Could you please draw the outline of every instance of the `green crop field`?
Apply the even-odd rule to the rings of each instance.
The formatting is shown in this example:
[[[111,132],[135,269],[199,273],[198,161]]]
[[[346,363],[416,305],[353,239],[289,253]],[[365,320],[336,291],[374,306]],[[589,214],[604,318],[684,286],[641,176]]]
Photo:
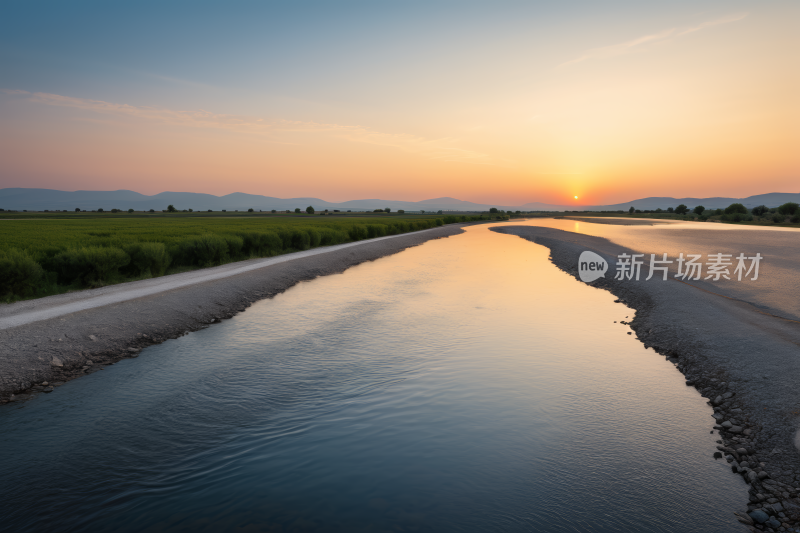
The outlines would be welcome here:
[[[141,215],[26,213],[26,218],[0,219],[0,301],[10,301],[146,278],[252,258],[272,256],[311,248],[427,229],[449,223],[497,219],[508,219],[508,215],[478,216],[376,214],[348,216],[303,215],[297,216],[249,214],[244,216],[175,214],[152,216]]]

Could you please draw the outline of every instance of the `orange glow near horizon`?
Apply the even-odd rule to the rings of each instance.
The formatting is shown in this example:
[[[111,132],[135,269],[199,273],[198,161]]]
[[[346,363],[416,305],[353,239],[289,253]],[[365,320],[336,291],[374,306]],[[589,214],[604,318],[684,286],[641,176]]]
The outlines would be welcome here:
[[[74,190],[132,189],[149,195],[168,190],[225,194],[240,192],[280,197],[312,196],[334,201],[369,198],[415,201],[446,196],[474,202],[514,206],[534,202],[573,206],[610,204],[648,196],[698,197],[719,196],[741,197],[770,192],[799,192],[800,73],[789,67],[800,40],[792,25],[799,8],[775,5],[760,12],[724,12],[662,27],[658,19],[627,23],[605,32],[585,21],[549,35],[547,42],[532,42],[522,69],[519,52],[487,44],[491,58],[478,64],[488,75],[475,78],[469,52],[451,51],[438,43],[428,44],[451,61],[443,67],[428,50],[410,51],[391,68],[381,67],[374,78],[362,78],[358,67],[330,80],[332,88],[300,96],[253,93],[188,84],[149,88],[135,94],[115,94],[109,89],[58,89],[36,92],[26,85],[0,87],[0,187],[34,187]],[[414,72],[415,84],[400,80],[403,72]]]

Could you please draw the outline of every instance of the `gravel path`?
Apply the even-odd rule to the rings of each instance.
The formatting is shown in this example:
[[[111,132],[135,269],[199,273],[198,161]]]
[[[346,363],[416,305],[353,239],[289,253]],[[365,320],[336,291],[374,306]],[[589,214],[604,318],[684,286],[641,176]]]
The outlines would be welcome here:
[[[354,265],[379,258],[428,241],[461,233],[461,225],[454,224],[422,231],[321,248],[269,258],[244,261],[201,270],[21,302],[0,306],[0,403],[26,399],[37,392],[50,392],[61,383],[101,369],[105,365],[129,357],[136,357],[141,349],[204,327],[241,312],[254,302],[280,293],[301,281],[341,272]]]
[[[492,230],[518,236],[550,248],[552,263],[578,278],[578,256],[585,250],[593,251],[606,259],[610,267],[605,277],[591,283],[595,287],[612,292],[621,302],[636,310],[635,318],[620,327],[629,327],[645,345],[664,355],[687,376],[687,385],[696,387],[713,405],[715,419],[709,422],[720,434],[719,457],[729,461],[735,471],[743,475],[751,487],[748,514],[740,513],[740,522],[765,531],[800,528],[800,455],[796,446],[800,424],[800,323],[792,318],[798,313],[793,305],[785,307],[774,303],[766,312],[763,305],[750,301],[755,297],[752,288],[742,288],[748,298],[735,298],[736,285],[729,284],[724,291],[707,289],[712,282],[692,285],[672,279],[665,281],[655,275],[650,281],[614,280],[617,254],[639,251],[625,246],[624,239],[617,235],[614,243],[609,239],[546,227],[504,226]],[[743,231],[736,233],[710,229],[682,235],[685,245],[706,253],[702,245],[730,238],[738,241],[738,245],[761,247],[765,231]],[[787,278],[769,280],[772,285],[794,288],[798,281],[796,247],[784,248],[783,259],[793,263],[794,269],[769,269],[769,276]],[[797,233],[777,232],[769,238],[796,242]],[[642,228],[652,232],[669,231],[653,228]],[[659,242],[651,234],[647,242]],[[652,249],[647,254],[663,251]]]

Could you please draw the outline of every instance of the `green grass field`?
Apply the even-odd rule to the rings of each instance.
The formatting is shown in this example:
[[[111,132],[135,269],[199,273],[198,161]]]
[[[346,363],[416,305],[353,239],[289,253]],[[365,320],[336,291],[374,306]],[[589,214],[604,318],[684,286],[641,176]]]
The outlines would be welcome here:
[[[316,215],[214,214],[165,214],[151,215],[91,213],[24,213],[25,217],[11,219],[0,216],[0,301],[6,302],[151,277],[258,257],[267,257],[317,247],[421,230],[456,222],[507,219],[507,215],[477,216],[372,214],[347,216]]]

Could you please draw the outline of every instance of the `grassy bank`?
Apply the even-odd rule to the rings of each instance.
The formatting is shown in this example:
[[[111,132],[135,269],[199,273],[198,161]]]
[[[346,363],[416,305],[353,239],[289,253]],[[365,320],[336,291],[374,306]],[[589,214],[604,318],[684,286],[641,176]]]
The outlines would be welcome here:
[[[91,214],[76,219],[57,214],[38,213],[33,219],[0,220],[0,301],[7,302],[152,277],[253,258],[266,257],[308,249],[421,230],[452,223],[507,218],[503,215],[444,216],[437,215],[325,216],[187,216],[183,214],[153,217]]]
[[[744,215],[738,217],[734,215],[716,214],[701,216],[693,213],[684,215],[680,215],[673,213],[636,213],[632,214],[624,213],[580,212],[553,213],[553,216],[607,217],[630,219],[645,219],[674,220],[731,224],[760,226],[800,228],[800,222],[793,222],[791,216],[776,216],[770,213],[765,216]]]

